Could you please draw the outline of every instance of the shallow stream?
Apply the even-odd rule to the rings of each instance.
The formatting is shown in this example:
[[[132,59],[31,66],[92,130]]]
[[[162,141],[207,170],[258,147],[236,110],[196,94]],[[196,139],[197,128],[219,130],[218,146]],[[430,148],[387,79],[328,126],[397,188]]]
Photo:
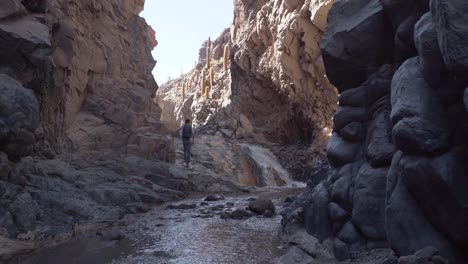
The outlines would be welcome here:
[[[248,203],[248,197],[257,197],[251,194],[228,197],[224,200],[202,204],[202,198],[193,198],[178,202],[173,204],[197,205],[194,209],[166,209],[166,205],[158,207],[145,214],[127,216],[119,224],[121,228],[119,232],[123,234],[125,238],[118,240],[113,240],[97,236],[91,236],[75,239],[67,243],[19,258],[9,264],[82,264],[98,264],[109,263],[113,264],[154,263],[200,264],[221,263],[238,264],[253,263],[276,263],[282,251],[278,235],[281,218],[278,214],[270,218],[255,216],[243,220],[221,219],[220,215],[223,210],[245,209]],[[272,199],[279,210],[286,195],[299,193],[301,189],[288,189],[283,188],[264,190],[259,196]]]

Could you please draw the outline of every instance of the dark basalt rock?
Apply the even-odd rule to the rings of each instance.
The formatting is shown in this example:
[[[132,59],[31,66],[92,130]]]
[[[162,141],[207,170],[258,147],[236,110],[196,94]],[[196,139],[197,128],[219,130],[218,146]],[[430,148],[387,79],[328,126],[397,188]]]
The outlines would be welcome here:
[[[351,221],[347,221],[349,222],[346,222],[341,230],[337,235],[338,238],[342,241],[348,244],[352,244],[356,242],[361,239],[362,239],[359,233]]]
[[[365,108],[359,107],[353,107],[339,106],[333,118],[334,128],[334,129],[338,131],[354,121],[362,122],[366,121],[367,117],[367,109]]]
[[[454,246],[440,233],[438,232],[424,216],[417,203],[403,182],[401,176],[401,171],[399,167],[399,163],[403,154],[399,151],[394,157],[388,175],[387,183],[386,214],[386,222],[387,238],[392,248],[400,255],[409,255],[422,248],[429,246],[435,247],[446,256],[455,255],[459,254],[454,250]]]
[[[0,2],[0,19],[5,19],[22,15],[26,13],[26,11],[24,7],[20,2],[19,0],[4,0]]]
[[[341,137],[335,132],[330,139],[327,148],[327,156],[330,163],[334,166],[338,167],[346,164],[352,162],[355,158],[361,146],[361,143],[351,142],[347,141]]]
[[[394,31],[396,31],[399,27],[408,17],[412,15],[416,8],[418,0],[380,0],[384,9],[386,15],[391,22]]]
[[[403,62],[407,59],[416,56],[417,52],[415,46],[413,35],[414,35],[414,26],[421,16],[420,12],[411,15],[399,25],[395,37],[395,47],[394,56],[396,62]],[[410,0],[406,2],[411,2]]]
[[[385,225],[385,208],[384,210],[385,200],[386,182],[387,168],[382,168],[376,169],[365,163],[360,169],[355,180],[355,190],[353,198],[353,202],[352,221],[365,236],[374,240],[383,240],[386,238]]]
[[[386,64],[381,67],[373,74],[369,78],[364,84],[368,91],[368,95],[367,104],[372,108],[375,103],[380,99],[386,95],[391,94],[391,82],[395,69],[394,65]]]
[[[360,122],[352,122],[344,127],[344,128],[340,130],[339,135],[343,137],[346,141],[347,140],[354,142],[360,142],[364,140],[366,136],[366,130],[364,124]]]
[[[0,151],[6,152],[10,158],[17,159],[25,156],[31,154],[35,140],[34,132],[39,123],[39,105],[33,91],[24,88],[20,83],[6,75],[0,73],[0,105],[2,106],[0,109]]]
[[[240,209],[235,209],[231,214],[231,218],[236,220],[240,220],[245,219],[251,217],[251,216],[247,211]]]
[[[340,91],[339,106],[334,118],[334,133],[328,142],[327,157],[337,172],[327,178],[312,191],[308,190],[304,206],[304,220],[309,233],[325,238],[318,230],[332,229],[334,254],[338,259],[346,259],[366,250],[389,246],[401,256],[398,263],[446,263],[446,259],[454,263],[468,263],[468,179],[467,175],[468,147],[468,74],[468,15],[468,2],[463,0],[337,0],[328,14],[328,25],[321,42],[322,56],[328,78]],[[327,214],[319,208],[329,199]],[[389,263],[397,263],[394,257]]]
[[[366,107],[368,102],[368,91],[367,87],[363,86],[360,86],[360,87],[349,89],[341,93],[339,97],[339,102],[340,106],[364,107]]]
[[[250,202],[248,206],[249,210],[258,214],[264,214],[266,211],[275,212],[275,207],[272,201],[267,199],[264,199],[260,198],[262,199],[257,199],[255,200]]]
[[[432,14],[428,12],[420,18],[420,19],[416,24],[414,30],[414,41],[419,57],[419,62],[423,76],[426,81],[431,87],[436,88],[442,81],[445,77],[446,73],[444,61],[440,50],[437,36],[432,18]]]
[[[409,118],[404,118],[395,125],[392,132],[394,140],[396,146],[406,154],[436,154],[448,149],[450,145],[450,133],[447,129],[441,128],[426,120],[416,117],[411,117]]]
[[[9,206],[12,216],[15,221],[16,225],[23,231],[35,229],[34,228],[36,224],[36,220],[40,214],[40,210],[38,205],[36,201],[34,201],[29,193],[25,192],[26,193],[19,194]]]
[[[343,261],[349,259],[350,257],[349,246],[345,243],[337,238],[335,238],[333,242],[333,253],[336,259],[340,260],[338,261]]]
[[[368,135],[368,143],[367,147],[366,152],[370,165],[377,167],[387,166],[390,165],[394,152],[395,154],[396,149],[392,141],[391,125],[390,120],[390,112],[388,108],[385,108],[380,111],[374,115],[373,121],[370,123]]]
[[[358,86],[364,82],[368,76],[377,70],[379,66],[387,59],[388,54],[381,52],[388,49],[392,44],[387,41],[385,15],[381,3],[377,0],[339,1],[334,4],[329,13],[327,29],[322,37],[321,46],[322,55],[327,74],[328,79],[338,88],[339,92]]]
[[[304,224],[306,229],[308,233],[316,237],[321,241],[322,241],[331,236],[332,232],[332,225],[328,207],[330,200],[330,196],[326,186],[323,182],[314,188],[310,197],[306,204],[303,208],[304,214]]]
[[[468,205],[468,195],[465,188],[468,184],[468,180],[466,177],[466,170],[464,154],[460,151],[452,151],[448,153],[434,158],[428,158],[412,156],[403,156],[400,162],[401,172],[402,178],[405,185],[415,198],[424,215],[438,230],[451,239],[456,244],[462,248],[468,248],[468,227],[466,223],[468,220],[468,212],[466,209]]]
[[[468,17],[462,14],[468,13],[468,2],[463,0],[431,0],[431,11],[437,34],[440,49],[445,63],[448,69],[457,73],[465,74],[468,69],[468,51],[466,48],[468,45]]]
[[[331,219],[334,221],[341,221],[345,220],[350,216],[348,212],[339,205],[337,203],[331,202],[329,205],[329,210]]]
[[[182,203],[180,204],[171,204],[167,206],[167,209],[178,209],[185,210],[190,209],[194,209],[198,206],[195,204],[188,204]]]
[[[448,120],[444,120],[443,114],[444,112],[435,92],[427,83],[422,76],[417,58],[411,58],[404,63],[397,71],[392,81],[391,104],[392,104],[391,119],[393,124],[395,124],[403,118],[416,116],[427,120],[435,124],[444,124]]]
[[[342,167],[341,168],[338,173],[339,177],[333,185],[331,189],[331,197],[333,202],[335,202],[348,211],[351,212],[353,207],[354,185],[354,179],[358,172],[363,162],[356,162],[354,163],[348,164]]]
[[[22,4],[28,9],[28,11],[35,13],[43,13],[47,12],[48,8],[48,4],[47,0],[21,0]]]
[[[209,195],[202,200],[209,202],[224,200],[225,199],[224,196],[220,195],[217,195],[211,194]]]

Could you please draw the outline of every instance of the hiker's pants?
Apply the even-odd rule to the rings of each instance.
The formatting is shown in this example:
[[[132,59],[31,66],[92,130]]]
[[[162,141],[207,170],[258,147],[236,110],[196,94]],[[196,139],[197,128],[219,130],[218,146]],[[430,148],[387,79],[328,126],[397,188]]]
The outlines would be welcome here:
[[[184,160],[186,164],[190,163],[191,153],[191,145],[190,138],[183,138],[182,141],[183,139],[184,156]]]

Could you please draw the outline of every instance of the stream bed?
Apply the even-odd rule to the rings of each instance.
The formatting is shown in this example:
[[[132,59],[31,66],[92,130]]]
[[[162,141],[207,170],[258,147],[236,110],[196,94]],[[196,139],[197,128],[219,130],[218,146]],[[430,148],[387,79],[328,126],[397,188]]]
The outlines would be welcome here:
[[[170,204],[175,206],[184,205],[187,209],[168,209],[168,204],[157,207],[145,214],[133,215],[128,215],[116,225],[109,235],[98,236],[96,235],[80,237],[58,246],[18,258],[8,264],[61,264],[65,263],[74,264],[108,264],[159,263],[196,264],[225,263],[233,264],[256,263],[277,263],[277,259],[283,252],[278,236],[278,231],[280,226],[281,216],[276,214],[272,217],[265,217],[246,210],[250,198],[257,197],[272,199],[276,206],[277,211],[281,210],[285,196],[301,192],[300,188],[278,188],[262,190],[259,194],[244,194],[226,197],[222,200],[205,203],[201,197],[189,199]],[[237,209],[244,210],[253,216],[241,220],[220,218],[224,211],[231,212]]]

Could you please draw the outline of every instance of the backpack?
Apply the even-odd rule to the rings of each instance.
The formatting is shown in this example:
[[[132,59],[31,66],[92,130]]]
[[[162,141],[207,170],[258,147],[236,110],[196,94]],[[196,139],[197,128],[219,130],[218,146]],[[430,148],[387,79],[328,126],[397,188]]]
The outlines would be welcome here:
[[[191,138],[193,133],[192,128],[190,125],[184,125],[182,131],[182,137],[187,139]]]

